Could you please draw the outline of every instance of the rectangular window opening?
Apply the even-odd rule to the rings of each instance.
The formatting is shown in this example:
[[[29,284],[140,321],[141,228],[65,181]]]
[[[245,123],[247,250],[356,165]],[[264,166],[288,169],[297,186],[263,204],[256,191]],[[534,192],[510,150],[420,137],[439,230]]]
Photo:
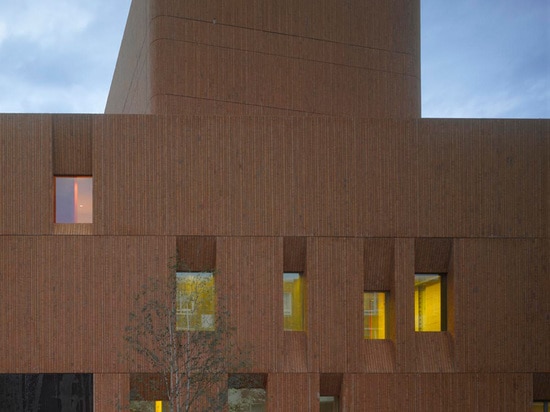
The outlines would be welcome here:
[[[343,376],[341,373],[321,373],[319,377],[319,410],[322,412],[338,412],[339,408],[339,397],[341,392]]]
[[[533,402],[532,407],[532,411],[535,412],[550,412],[550,401],[546,400],[539,400],[541,401],[537,401]]]
[[[283,304],[284,326],[284,330],[289,331],[305,331],[304,308],[304,301],[305,283],[303,274],[298,272],[285,272],[283,275]]]
[[[71,410],[78,411],[91,411],[93,407],[93,374],[64,373],[60,374],[12,374],[0,373],[0,410],[5,411],[57,411],[62,410],[62,400],[70,400]]]
[[[267,396],[265,383],[266,379],[265,375],[261,374],[232,374],[229,376],[228,389],[228,404],[230,412],[266,412],[266,402]]]
[[[130,397],[129,410],[132,412],[170,412],[170,406],[166,396],[166,390],[164,378],[163,374],[137,373],[130,374]]]
[[[420,332],[433,332],[446,331],[447,327],[446,292],[446,278],[444,274],[415,274],[414,298],[415,310],[415,331]]]
[[[386,339],[388,322],[389,317],[387,310],[387,292],[374,291],[370,292],[364,292],[363,296],[364,310],[363,314],[364,324],[364,339]]]
[[[215,329],[215,292],[214,277],[212,272],[176,272],[176,330],[181,331],[187,330],[210,331]]]
[[[152,401],[147,401],[131,400],[129,406],[130,412],[170,412],[169,402],[160,400]]]
[[[334,396],[320,396],[319,398],[320,408],[320,412],[338,412],[339,408],[339,401],[338,397]]]
[[[55,223],[92,223],[93,215],[93,177],[61,176],[55,176]]]

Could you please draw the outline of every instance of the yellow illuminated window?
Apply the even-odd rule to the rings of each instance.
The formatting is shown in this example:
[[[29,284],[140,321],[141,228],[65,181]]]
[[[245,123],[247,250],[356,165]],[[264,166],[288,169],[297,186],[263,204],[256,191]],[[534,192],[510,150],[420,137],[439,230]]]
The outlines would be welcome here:
[[[550,401],[537,401],[532,404],[532,411],[535,412],[549,412],[550,410]]]
[[[176,330],[213,330],[215,326],[215,300],[214,277],[212,272],[177,272],[176,319]]]
[[[92,191],[92,185],[93,181],[92,177],[76,177],[55,177],[55,223],[92,223],[93,210]]]
[[[363,296],[364,310],[364,339],[386,339],[386,324],[388,318],[386,312],[386,292],[364,292]]]
[[[445,277],[439,274],[415,274],[415,292],[414,296],[415,312],[415,331],[421,332],[446,331],[446,294]]]
[[[304,292],[305,284],[303,275],[300,273],[290,273],[288,272],[283,274],[283,304],[284,326],[284,330],[293,331],[304,331]]]

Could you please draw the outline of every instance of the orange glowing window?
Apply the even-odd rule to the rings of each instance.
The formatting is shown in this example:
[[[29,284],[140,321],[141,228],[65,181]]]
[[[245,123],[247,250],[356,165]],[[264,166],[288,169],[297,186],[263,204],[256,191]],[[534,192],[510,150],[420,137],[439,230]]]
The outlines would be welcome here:
[[[92,177],[55,177],[55,223],[92,223],[93,210],[92,187]]]
[[[386,333],[388,317],[387,314],[387,301],[386,303],[387,292],[364,292],[363,296],[364,308],[364,313],[363,317],[364,321],[364,339],[386,339]]]

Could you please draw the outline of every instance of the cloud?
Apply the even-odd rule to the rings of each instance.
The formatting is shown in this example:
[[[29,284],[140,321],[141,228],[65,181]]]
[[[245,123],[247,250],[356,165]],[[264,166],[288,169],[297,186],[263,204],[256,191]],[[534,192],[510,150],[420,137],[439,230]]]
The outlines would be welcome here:
[[[439,86],[427,91],[423,96],[423,117],[450,118],[547,118],[550,114],[550,85],[547,79],[541,78],[536,78],[529,81],[517,82],[506,78],[502,81],[496,81],[495,84],[475,87],[467,83],[458,82],[452,83],[441,80],[437,83]]]
[[[0,46],[6,38],[7,36],[7,28],[5,23],[1,21],[0,22]]]
[[[71,41],[73,36],[83,32],[89,24],[92,18],[90,11],[86,8],[84,2],[64,0],[44,0],[40,1],[32,0],[17,1],[10,7],[6,7],[3,11],[4,19],[0,24],[4,26],[5,30],[4,40],[13,38],[26,41],[44,47],[51,47]]]
[[[425,117],[450,118],[491,118],[518,117],[516,116],[506,116],[505,113],[513,113],[521,103],[519,98],[506,92],[502,92],[495,95],[491,94],[480,95],[463,93],[450,93],[443,102],[439,99],[432,99],[426,102],[426,106],[430,108],[430,115]]]
[[[130,0],[21,0],[0,3],[0,81],[0,112],[103,112],[128,10]]]
[[[550,71],[548,43],[550,34],[547,18],[550,14],[550,3],[536,0],[527,0],[521,3],[508,0],[464,0],[453,2],[441,2],[434,0],[423,0],[422,67],[422,110],[425,117],[505,117],[550,118],[550,103],[548,92],[550,85]]]
[[[538,0],[460,0],[454,1],[422,0],[422,112],[427,117],[550,117],[549,91],[550,87],[549,27],[550,2]],[[103,112],[131,0],[20,0],[0,2],[0,112]]]
[[[5,90],[8,92],[0,97],[0,112],[31,113],[29,112],[40,113],[58,112],[69,113],[101,113],[105,105],[106,90],[103,88],[89,89],[84,85],[76,83],[70,85],[62,84],[53,84],[49,83],[37,84],[24,81],[13,82],[13,78],[9,77],[0,77],[0,90]],[[54,112],[51,107],[56,108]]]

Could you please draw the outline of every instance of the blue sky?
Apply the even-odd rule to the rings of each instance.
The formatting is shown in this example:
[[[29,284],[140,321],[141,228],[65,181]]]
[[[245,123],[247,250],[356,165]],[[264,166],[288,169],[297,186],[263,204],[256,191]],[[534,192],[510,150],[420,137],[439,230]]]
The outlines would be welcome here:
[[[550,0],[422,0],[422,113],[424,117],[550,118]],[[0,112],[99,113],[103,112],[131,0],[0,0]]]
[[[422,0],[422,112],[424,117],[489,117],[550,118],[550,0]]]

